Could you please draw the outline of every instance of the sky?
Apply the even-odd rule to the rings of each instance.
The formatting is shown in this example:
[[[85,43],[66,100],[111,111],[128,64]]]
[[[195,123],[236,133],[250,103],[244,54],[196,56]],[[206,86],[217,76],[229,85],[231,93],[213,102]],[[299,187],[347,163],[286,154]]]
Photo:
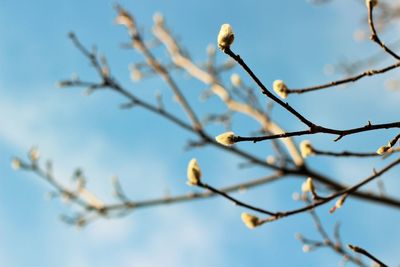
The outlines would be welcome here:
[[[80,88],[58,89],[57,82],[75,75],[90,80],[96,78],[95,72],[66,37],[71,30],[88,46],[96,45],[100,53],[106,55],[113,74],[127,88],[153,102],[156,91],[162,91],[171,110],[180,111],[169,97],[166,85],[158,78],[133,83],[129,77],[129,65],[142,61],[141,55],[120,46],[130,40],[125,30],[115,24],[114,1],[62,1],[58,0],[18,1],[0,0],[0,266],[82,267],[97,266],[145,267],[150,266],[182,267],[189,266],[338,266],[340,258],[327,248],[304,254],[301,243],[294,238],[296,232],[318,239],[317,233],[308,214],[301,214],[249,231],[240,220],[241,209],[221,198],[139,210],[126,217],[109,220],[98,220],[83,228],[67,225],[60,220],[60,215],[74,211],[66,202],[48,199],[52,188],[30,173],[13,171],[9,163],[14,156],[23,157],[33,145],[40,149],[42,160],[52,159],[57,177],[67,184],[76,168],[82,168],[88,179],[88,187],[104,200],[112,200],[111,176],[117,175],[129,196],[139,200],[165,195],[202,191],[185,186],[186,164],[192,157],[197,158],[210,184],[225,185],[268,174],[260,168],[238,169],[239,158],[209,147],[198,150],[184,151],[185,143],[194,136],[140,109],[122,110],[118,107],[125,100],[110,92],[97,92],[89,96]],[[230,22],[235,32],[234,48],[269,87],[275,79],[281,79],[294,87],[317,84],[342,77],[324,73],[325,66],[345,60],[356,60],[380,52],[373,42],[353,40],[355,31],[367,30],[365,5],[360,1],[335,0],[326,5],[316,6],[304,0],[230,1],[139,0],[118,2],[134,15],[145,37],[150,37],[153,13],[162,12],[167,24],[196,62],[205,61],[207,44],[214,44],[221,24]],[[343,87],[288,98],[289,102],[313,121],[336,128],[358,127],[370,120],[375,123],[396,122],[400,92],[385,90],[385,82],[399,74],[398,69],[386,74]],[[317,210],[330,233],[336,221],[341,221],[344,242],[357,244],[369,249],[390,265],[398,264],[400,214],[394,209],[349,199],[344,207],[333,214],[328,214],[329,206]],[[373,168],[380,168],[386,164],[378,158],[357,160],[319,158],[306,159],[310,166],[336,177],[338,181],[351,184],[370,174]],[[294,207],[292,192],[300,190],[301,180],[291,179],[234,195],[258,205],[274,209]],[[393,129],[344,138],[339,142],[332,142],[332,136],[317,135],[309,138],[316,146],[337,151],[344,150],[373,151],[397,134]],[[174,76],[196,111],[204,115],[222,105],[215,99],[201,103],[198,96],[206,88],[183,73],[175,71]],[[300,126],[296,120],[275,106],[272,114],[286,130],[297,130]],[[388,194],[399,195],[398,168],[383,176]],[[273,151],[268,143],[238,145],[242,148],[266,156]],[[244,135],[257,129],[254,124],[245,121],[233,125],[233,130]],[[394,24],[382,36],[389,44],[398,33],[398,25]],[[248,84],[254,85],[239,67],[233,69]],[[209,134],[216,135],[225,130],[220,126],[211,126]],[[223,63],[227,57],[218,51],[217,60]],[[157,49],[157,54],[165,56],[163,49]],[[229,82],[230,72],[222,77]],[[380,66],[390,63],[387,59]]]

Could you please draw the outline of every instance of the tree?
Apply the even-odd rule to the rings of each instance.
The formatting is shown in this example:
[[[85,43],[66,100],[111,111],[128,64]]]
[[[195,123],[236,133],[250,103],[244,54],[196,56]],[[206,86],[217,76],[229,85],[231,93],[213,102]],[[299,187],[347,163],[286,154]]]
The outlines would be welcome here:
[[[181,45],[161,14],[154,14],[153,40],[143,33],[133,16],[121,6],[116,6],[116,23],[123,26],[130,38],[130,43],[123,46],[142,54],[143,60],[134,64],[131,69],[131,78],[136,81],[159,76],[170,91],[163,90],[150,100],[126,86],[118,79],[106,57],[98,54],[97,49],[90,49],[73,33],[69,34],[72,43],[91,65],[97,75],[97,80],[74,77],[60,82],[59,86],[63,88],[77,87],[86,89],[88,94],[105,91],[122,96],[125,101],[120,107],[124,109],[143,109],[170,124],[189,133],[192,139],[187,142],[186,148],[193,153],[209,147],[233,155],[239,159],[241,168],[254,168],[258,178],[252,179],[246,175],[242,182],[231,182],[222,176],[224,186],[220,186],[208,175],[210,171],[202,167],[202,158],[187,161],[187,183],[195,188],[184,194],[175,194],[142,200],[133,200],[117,177],[113,177],[112,186],[117,202],[107,202],[86,187],[87,179],[80,168],[73,173],[74,186],[63,185],[53,170],[51,161],[43,164],[37,148],[29,150],[28,159],[15,158],[12,162],[13,169],[24,169],[36,175],[52,186],[53,196],[62,198],[73,204],[76,209],[73,213],[61,216],[63,220],[71,225],[85,226],[94,220],[121,217],[143,208],[216,197],[232,202],[237,206],[237,220],[241,219],[247,227],[258,231],[290,218],[294,220],[303,214],[310,214],[319,237],[311,239],[300,234],[296,235],[305,252],[326,246],[347,261],[359,266],[368,266],[370,260],[384,267],[386,260],[374,253],[374,244],[358,247],[358,240],[354,240],[350,233],[346,233],[344,244],[337,224],[332,231],[321,221],[316,212],[320,210],[324,221],[332,221],[338,209],[358,209],[365,206],[367,214],[373,214],[376,207],[368,204],[372,203],[392,208],[395,213],[400,206],[400,200],[391,194],[385,192],[382,179],[400,163],[400,159],[394,159],[399,150],[396,145],[400,136],[396,131],[400,124],[397,120],[386,122],[387,113],[380,115],[381,120],[376,122],[359,114],[364,124],[351,123],[350,127],[332,124],[328,121],[316,122],[312,113],[308,114],[289,102],[299,94],[300,101],[306,101],[308,95],[320,93],[321,98],[307,104],[311,106],[329,101],[323,97],[323,92],[338,90],[338,86],[349,85],[344,91],[352,91],[353,83],[390,73],[400,66],[399,56],[391,44],[386,45],[376,27],[375,12],[382,12],[378,18],[380,29],[396,18],[395,3],[367,0],[362,8],[367,18],[370,38],[382,51],[376,56],[365,55],[364,60],[342,66],[345,77],[332,81],[307,87],[295,88],[288,82],[276,79],[270,88],[245,56],[246,52],[235,48],[235,44],[241,42],[241,37],[230,24],[216,25],[221,30],[217,36],[218,48],[210,45],[207,49],[207,59],[205,64],[198,64]],[[253,194],[249,189],[274,183],[286,183],[287,178],[297,178],[290,182],[290,189],[298,188],[293,195],[293,202],[278,205],[260,204],[247,196]],[[357,171],[361,174],[352,182],[343,182],[326,170],[319,168],[317,161],[310,162],[309,157],[329,157],[329,162],[321,164],[324,169],[338,161],[350,159],[355,162],[367,159],[372,165],[367,170]],[[208,87],[202,93],[207,105],[218,98],[220,107],[212,106],[201,112],[192,99],[193,93],[179,82],[178,76],[186,75]],[[391,128],[391,132],[379,137],[379,146],[374,146],[367,136]],[[209,123],[217,123],[227,128],[215,134],[216,128]],[[352,199],[363,202],[352,207],[346,204]],[[265,33],[255,32],[250,43],[257,42],[258,36]],[[217,53],[223,54],[226,60],[221,64],[217,59]],[[166,100],[171,95],[180,108]],[[316,142],[307,141],[317,135],[322,137]],[[248,190],[245,197],[234,192]],[[208,113],[203,121],[199,113]],[[226,76],[231,74],[230,83],[226,83]],[[219,167],[221,162],[206,165]],[[338,108],[342,109],[345,104],[338,102]],[[355,223],[361,223],[357,218],[350,218]],[[232,73],[234,67],[240,74]],[[378,191],[373,183],[378,181]],[[160,50],[166,51],[166,57]],[[201,204],[207,206],[209,202]]]

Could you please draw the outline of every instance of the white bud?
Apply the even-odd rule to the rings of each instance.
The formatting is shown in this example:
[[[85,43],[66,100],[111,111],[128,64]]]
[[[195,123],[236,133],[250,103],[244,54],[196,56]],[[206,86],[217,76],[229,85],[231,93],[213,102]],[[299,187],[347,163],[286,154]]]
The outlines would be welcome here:
[[[308,140],[303,140],[300,144],[300,151],[303,158],[305,158],[309,156],[314,155],[314,153],[312,145],[310,141]]]
[[[302,249],[304,253],[307,253],[311,251],[311,246],[306,244],[304,245],[303,245]]]
[[[273,83],[273,89],[277,95],[284,99],[287,98],[288,94],[288,90],[289,91],[285,83],[281,80],[275,80]]]
[[[225,146],[232,146],[236,141],[236,135],[231,131],[227,132],[226,132],[215,137],[216,141],[221,144]]]
[[[131,74],[130,76],[132,81],[136,82],[142,79],[143,78],[143,74],[142,73],[137,67],[133,66],[131,67],[130,68],[130,74]]]
[[[159,26],[163,25],[164,23],[164,19],[163,15],[159,12],[155,12],[157,13],[154,13],[153,18],[154,23]]]
[[[226,49],[230,47],[234,40],[234,34],[231,25],[227,24],[223,24],[220,29],[220,31],[217,39],[219,48],[224,51]]]
[[[17,170],[21,169],[22,163],[20,159],[18,158],[14,158],[13,160],[12,158],[11,165],[12,169]]]
[[[347,197],[347,195],[345,194],[336,201],[335,206],[337,208],[341,208],[343,205]]]
[[[307,192],[315,192],[315,187],[313,181],[311,177],[308,177],[306,181],[302,184],[302,191],[306,193]]]
[[[266,160],[267,163],[271,165],[277,164],[276,163],[276,158],[274,156],[270,155],[269,155]]]
[[[31,148],[28,154],[29,157],[31,161],[37,161],[39,159],[40,155],[40,154],[39,150],[35,147],[34,147],[32,148]]]
[[[240,77],[237,73],[235,73],[231,75],[230,80],[233,86],[238,87],[240,87],[242,85],[242,81]]]
[[[196,159],[192,158],[190,161],[187,168],[187,177],[188,179],[187,184],[192,186],[197,185],[201,182],[200,177],[201,179],[201,170]]]
[[[260,225],[260,219],[258,217],[245,212],[244,211],[241,215],[241,218],[244,223],[248,228],[252,229]]]
[[[125,25],[123,26],[129,27],[133,25],[134,25],[133,19],[132,18],[126,11],[120,10],[119,13],[116,18],[115,21],[116,24]]]

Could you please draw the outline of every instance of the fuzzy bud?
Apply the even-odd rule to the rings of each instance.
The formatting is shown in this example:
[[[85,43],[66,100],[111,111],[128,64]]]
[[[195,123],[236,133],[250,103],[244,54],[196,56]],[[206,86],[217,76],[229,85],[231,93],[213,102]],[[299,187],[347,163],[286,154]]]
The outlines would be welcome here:
[[[187,177],[188,179],[187,184],[191,186],[193,186],[197,185],[201,182],[200,177],[201,179],[201,170],[196,159],[193,158],[189,163],[187,169]]]
[[[215,137],[216,141],[221,144],[225,146],[232,146],[236,141],[236,135],[231,131],[227,132],[226,132]]]
[[[234,40],[234,34],[232,28],[230,24],[223,24],[220,29],[220,31],[217,39],[219,48],[224,51],[226,49],[230,47]]]
[[[343,205],[347,197],[347,195],[344,195],[338,199],[335,204],[336,209],[337,208],[341,208]]]
[[[136,67],[134,66],[130,68],[130,77],[132,81],[136,82],[142,79],[143,77],[143,73]]]
[[[154,23],[159,26],[163,25],[164,23],[164,19],[163,15],[159,12],[155,12],[157,13],[154,13],[153,18]]]
[[[35,147],[34,147],[32,148],[31,148],[28,154],[30,160],[33,161],[37,161],[39,159],[40,155],[40,154],[39,150]]]
[[[14,158],[13,160],[12,158],[11,165],[12,169],[17,170],[21,169],[22,165],[22,163],[20,159],[18,158]]]
[[[303,158],[305,158],[309,156],[314,155],[314,151],[311,142],[308,140],[303,140],[300,144],[300,151]]]
[[[115,23],[118,24],[123,25],[127,27],[129,27],[134,26],[134,22],[132,18],[129,13],[124,10],[120,9],[122,10],[119,10],[118,14],[115,20]]]
[[[244,211],[241,215],[241,218],[244,223],[248,228],[252,229],[260,225],[260,219],[258,217],[245,212]]]
[[[390,147],[391,146],[384,145],[386,146],[382,146],[379,148],[378,149],[376,152],[378,155],[382,155],[389,151]]]
[[[235,73],[231,75],[230,80],[233,86],[238,87],[240,87],[242,85],[242,81],[240,77],[237,73]]]
[[[287,98],[289,90],[288,89],[285,83],[281,80],[275,80],[273,83],[273,89],[277,95],[284,99]]]
[[[315,187],[313,181],[311,177],[308,177],[306,181],[302,184],[302,191],[306,193],[306,192],[310,192],[314,193],[315,191]]]
[[[311,247],[310,245],[306,244],[304,244],[302,248],[303,252],[306,253],[310,252],[312,248]]]

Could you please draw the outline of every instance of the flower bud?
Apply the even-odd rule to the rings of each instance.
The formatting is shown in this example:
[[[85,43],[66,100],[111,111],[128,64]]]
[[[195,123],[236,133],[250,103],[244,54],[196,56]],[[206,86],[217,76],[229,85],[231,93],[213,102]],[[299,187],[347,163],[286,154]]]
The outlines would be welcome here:
[[[154,13],[153,18],[154,23],[159,26],[163,25],[164,23],[164,19],[163,15],[159,12],[155,12],[157,13]]]
[[[233,86],[238,87],[240,87],[242,85],[242,81],[240,77],[237,73],[235,73],[231,75],[230,80]]]
[[[285,83],[281,80],[275,80],[273,83],[273,89],[277,95],[284,99],[287,98],[289,90],[288,89]]]
[[[311,177],[308,177],[306,181],[302,184],[302,191],[306,193],[306,192],[310,192],[314,193],[315,191],[315,187],[313,181]]]
[[[134,22],[132,17],[131,17],[129,13],[124,10],[120,9],[122,10],[119,10],[118,14],[115,20],[115,23],[118,24],[123,25],[127,27],[129,27],[134,26]]]
[[[258,217],[245,212],[244,211],[241,215],[241,218],[244,223],[248,228],[252,229],[260,225],[260,219]]]
[[[22,163],[20,159],[18,158],[14,158],[13,160],[12,158],[11,165],[12,169],[17,170],[21,169],[22,165]]]
[[[300,144],[300,151],[303,158],[305,158],[307,157],[315,154],[313,150],[313,148],[311,142],[308,140],[303,140]]]
[[[39,151],[36,147],[32,147],[34,148],[31,148],[28,154],[29,157],[31,161],[37,161],[39,159],[40,155]]]
[[[134,66],[130,68],[130,75],[131,73],[130,77],[132,81],[136,82],[142,79],[143,77],[143,73],[136,67]]]
[[[302,248],[303,252],[306,253],[310,252],[312,248],[311,247],[310,245],[306,244],[304,244]]]
[[[341,208],[343,205],[347,197],[347,194],[345,194],[336,201],[335,206],[337,208]]]
[[[231,131],[227,132],[226,132],[215,137],[216,141],[221,144],[225,146],[232,146],[236,141],[236,135]]]
[[[219,48],[224,51],[226,49],[230,47],[234,40],[234,34],[231,25],[227,24],[223,24],[220,29],[220,31],[217,39]]]
[[[197,185],[201,182],[200,177],[201,179],[201,170],[196,159],[194,158],[190,160],[190,161],[187,168],[187,177],[188,179],[187,184],[191,186],[193,186]]]
[[[382,155],[389,151],[390,147],[391,146],[384,145],[386,146],[382,146],[379,148],[378,149],[376,152],[378,155]]]

